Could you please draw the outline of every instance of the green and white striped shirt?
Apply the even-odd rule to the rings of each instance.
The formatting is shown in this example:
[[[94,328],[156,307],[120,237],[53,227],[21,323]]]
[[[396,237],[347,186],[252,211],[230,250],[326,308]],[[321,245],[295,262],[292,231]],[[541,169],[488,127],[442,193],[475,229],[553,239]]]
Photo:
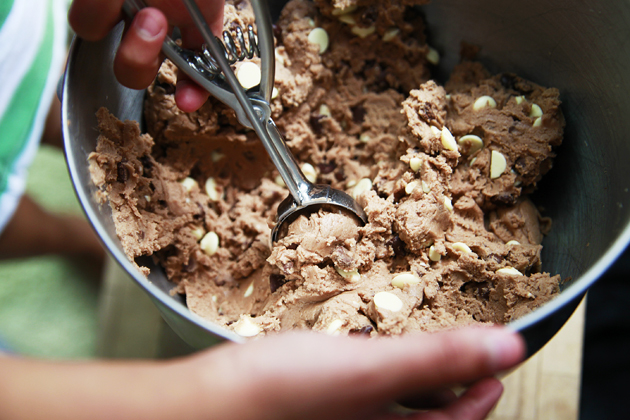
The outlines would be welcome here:
[[[27,169],[36,151],[44,126],[48,110],[55,92],[66,54],[67,22],[67,0],[0,0],[0,233],[11,218],[24,190]]]

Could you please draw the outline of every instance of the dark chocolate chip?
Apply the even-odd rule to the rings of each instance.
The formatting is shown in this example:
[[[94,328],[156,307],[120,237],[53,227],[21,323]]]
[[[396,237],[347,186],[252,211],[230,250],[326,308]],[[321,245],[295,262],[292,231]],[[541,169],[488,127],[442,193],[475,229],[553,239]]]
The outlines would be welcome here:
[[[198,213],[193,216],[196,219],[203,219],[205,216],[205,210],[203,206],[198,202],[197,201]]]
[[[497,263],[501,263],[504,259],[502,256],[494,253],[492,253],[488,255],[488,260],[493,260]]]
[[[309,121],[314,133],[318,136],[321,136],[323,131],[323,125],[321,124],[321,120],[326,117],[325,116],[320,114],[313,114],[312,116],[311,114]]]
[[[369,6],[364,9],[359,18],[359,22],[364,25],[368,26],[373,24],[377,20],[378,16],[378,11],[376,7],[374,6]]]
[[[190,273],[195,271],[197,267],[197,262],[195,259],[191,258],[187,264],[183,264],[182,269],[185,272]]]
[[[419,114],[424,117],[425,121],[428,122],[433,121],[437,119],[434,110],[431,105],[431,104],[426,102],[421,104],[420,108],[418,111]]]
[[[400,239],[399,235],[395,235],[394,237],[389,240],[386,244],[391,247],[394,253],[394,256],[397,257],[406,256],[407,252],[404,241]]]
[[[282,30],[279,25],[273,24],[272,26],[272,30],[277,42],[277,45],[282,45],[283,43],[283,35]]]
[[[169,95],[174,94],[175,92],[175,86],[169,83],[160,81],[159,79],[156,79],[155,83],[155,87],[163,90],[164,94]]]
[[[503,192],[492,198],[493,203],[494,202],[498,202],[503,204],[510,205],[510,206],[516,204],[517,200],[517,197],[507,192]]]
[[[366,113],[366,111],[362,104],[359,104],[351,108],[352,116],[354,124],[360,124],[364,121]]]
[[[488,300],[490,295],[490,291],[491,285],[489,282],[480,282],[470,281],[463,284],[460,288],[460,292],[464,293],[480,298],[484,300]]]
[[[346,179],[345,172],[344,174],[343,170],[339,170],[334,173],[335,179],[336,181],[341,182]]]
[[[253,151],[249,150],[243,152],[243,156],[248,160],[251,161],[255,161],[256,159],[255,153]]]
[[[332,161],[330,162],[323,162],[318,164],[318,168],[319,168],[321,174],[328,174],[334,171],[337,167],[336,163]]]
[[[286,279],[284,275],[274,273],[270,275],[270,277],[269,281],[271,293],[273,293],[284,284],[288,281]]]
[[[336,266],[343,270],[349,271],[353,269],[353,264],[354,262],[351,255],[349,254],[347,249],[342,246],[337,246],[332,255],[333,260]]]
[[[354,329],[349,332],[350,335],[369,335],[374,329],[370,324],[359,329]]]
[[[139,160],[143,167],[143,176],[148,178],[152,176],[153,163],[148,155],[145,155],[141,157],[140,156]]]
[[[117,182],[123,183],[127,181],[128,179],[128,171],[126,167],[123,162],[118,162],[117,167]]]

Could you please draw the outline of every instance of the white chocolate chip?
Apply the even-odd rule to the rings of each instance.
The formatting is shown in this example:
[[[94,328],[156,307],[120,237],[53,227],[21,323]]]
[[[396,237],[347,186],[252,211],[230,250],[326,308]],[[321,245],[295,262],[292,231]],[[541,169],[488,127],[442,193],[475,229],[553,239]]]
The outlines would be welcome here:
[[[458,147],[456,142],[454,138],[449,129],[445,126],[442,128],[441,135],[441,142],[444,147],[448,150],[453,151],[457,151]]]
[[[371,139],[370,135],[366,133],[362,133],[359,138],[360,141],[364,143],[368,143]]]
[[[254,281],[252,281],[246,290],[244,294],[245,299],[246,298],[249,297],[253,294],[254,288]]]
[[[512,267],[504,267],[506,268],[502,268],[496,271],[496,273],[504,274],[514,276],[522,276],[523,274],[519,271],[516,269]]]
[[[391,285],[398,288],[403,289],[407,285],[415,285],[420,283],[420,278],[412,273],[405,273],[395,276],[391,281]]]
[[[333,9],[331,14],[334,16],[339,16],[352,13],[357,10],[358,6],[356,5],[352,5],[344,8],[337,8]]]
[[[473,157],[470,161],[469,166],[473,166],[477,159],[477,156]]]
[[[533,127],[540,127],[542,124],[542,117],[537,117],[534,122],[533,125]]]
[[[370,35],[374,33],[376,31],[376,27],[375,26],[363,27],[358,26],[354,26],[351,28],[351,32],[361,38],[365,38]]]
[[[435,136],[441,136],[442,130],[441,131],[438,127],[431,125],[430,128],[432,132]]]
[[[149,195],[145,195],[144,197],[146,201],[150,203],[151,201],[151,197]]]
[[[203,252],[210,256],[214,255],[217,251],[219,246],[219,239],[218,235],[214,232],[209,232],[201,239],[200,246]]]
[[[367,191],[371,190],[373,186],[372,181],[368,178],[363,178],[355,185],[353,190],[352,192],[352,196],[355,200],[356,199],[362,194]]]
[[[309,25],[309,26],[314,27],[315,27],[315,21],[311,18],[309,17],[307,21]]]
[[[419,182],[414,180],[414,181],[409,182],[406,186],[405,189],[406,194],[410,194],[419,186]]]
[[[279,90],[274,86],[272,89],[271,100],[276,99],[279,95]]]
[[[212,162],[216,163],[225,157],[225,154],[222,153],[217,151],[213,151],[212,153],[211,151],[211,156]]]
[[[280,175],[278,175],[274,178],[274,182],[278,185],[282,187],[286,187],[286,185],[284,181]]]
[[[360,273],[355,269],[356,270],[349,271],[343,270],[335,266],[335,268],[339,275],[340,275],[345,279],[351,283],[354,283],[360,280]]]
[[[535,118],[540,117],[543,115],[543,112],[539,105],[535,104],[532,104],[530,112],[529,117]]]
[[[375,294],[373,300],[374,304],[377,309],[390,311],[393,312],[399,312],[403,307],[403,303],[401,299],[393,293],[384,291]]]
[[[382,37],[383,42],[389,42],[396,38],[400,32],[400,30],[399,29],[394,27],[395,28],[390,28],[386,30]]]
[[[423,180],[421,182],[422,189],[424,193],[426,193],[430,192],[431,189],[429,185]]]
[[[301,169],[303,173],[307,180],[314,184],[317,180],[317,173],[314,167],[309,163],[306,163],[302,164]]]
[[[322,54],[328,49],[329,43],[329,37],[327,32],[322,28],[320,27],[312,29],[307,38],[310,43],[315,44],[319,46],[319,53]]]
[[[349,14],[344,14],[346,15],[340,15],[338,18],[339,21],[346,24],[351,25],[355,25],[356,23],[356,21],[354,17],[353,16]]]
[[[448,197],[444,197],[444,205],[447,209],[448,210],[452,212],[453,211],[453,207],[451,199]]]
[[[205,189],[208,196],[212,201],[218,201],[220,198],[220,196],[215,179],[213,177],[209,177],[206,181],[205,185]]]
[[[344,325],[344,321],[340,319],[334,319],[329,325],[326,330],[326,333],[330,335],[339,335],[340,331],[340,328]]]
[[[452,244],[452,248],[463,253],[470,254],[468,253],[472,253],[472,251],[469,246],[462,242],[457,242]]]
[[[198,241],[202,239],[205,233],[205,231],[203,228],[199,227],[198,227],[192,230],[192,232],[193,237]]]
[[[520,242],[519,242],[515,240],[511,240],[507,242],[506,245],[511,246],[516,246],[520,245]]]
[[[482,139],[478,136],[469,134],[459,138],[458,143],[460,146],[466,150],[468,154],[473,154],[482,148],[484,144]]]
[[[330,118],[332,117],[332,114],[330,108],[325,104],[320,105],[320,106],[318,111],[320,115]]]
[[[239,335],[243,337],[253,337],[259,334],[262,330],[260,326],[252,321],[251,318],[243,316],[234,326],[234,331]]]
[[[521,104],[524,100],[525,102],[525,97],[521,95],[522,96],[517,96],[516,95],[515,100],[517,104]]]
[[[421,168],[422,164],[422,159],[415,157],[413,158],[411,158],[409,164],[411,169],[415,172],[416,172]]]
[[[491,155],[490,174],[490,178],[495,179],[501,176],[504,172],[507,166],[506,160],[503,154],[493,149]]]
[[[350,188],[356,185],[357,185],[357,181],[355,180],[349,180],[346,185],[347,188]]]
[[[432,64],[434,65],[438,65],[440,60],[440,56],[438,51],[431,47],[429,47],[429,50],[426,56],[427,61]]]
[[[441,254],[437,252],[434,245],[431,245],[429,249],[429,251],[428,255],[430,260],[435,262],[440,261],[441,257]]]
[[[485,108],[489,107],[490,108],[496,108],[497,105],[495,100],[492,97],[488,96],[481,96],[481,97],[477,99],[474,103],[473,108],[474,111],[478,111]]]
[[[260,84],[261,80],[261,71],[259,67],[255,63],[251,62],[243,62],[237,67],[236,74],[238,81],[242,85],[244,89],[249,89],[254,87]]]
[[[193,178],[187,177],[181,181],[180,182],[181,184],[187,192],[190,192],[197,184],[197,183]]]

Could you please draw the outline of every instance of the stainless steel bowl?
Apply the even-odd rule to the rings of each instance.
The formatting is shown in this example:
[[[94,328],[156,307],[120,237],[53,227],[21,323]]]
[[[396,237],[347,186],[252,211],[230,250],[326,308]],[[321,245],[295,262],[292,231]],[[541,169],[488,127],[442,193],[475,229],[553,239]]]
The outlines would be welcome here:
[[[543,241],[543,270],[570,278],[559,297],[509,326],[524,333],[530,355],[542,347],[564,324],[588,289],[623,251],[630,238],[630,141],[626,140],[630,132],[630,47],[627,24],[630,20],[630,3],[597,1],[577,2],[566,0],[531,0],[520,2],[507,2],[499,0],[437,0],[423,9],[427,19],[430,44],[443,53],[438,78],[444,77],[459,59],[461,40],[481,46],[480,60],[493,72],[511,71],[540,84],[560,88],[567,125],[566,134],[553,169],[541,183],[534,200],[554,222],[551,232]],[[222,339],[242,341],[240,337],[191,313],[182,298],[168,293],[172,286],[159,269],[153,270],[149,279],[144,278],[128,261],[116,236],[109,206],[98,206],[93,197],[95,191],[88,173],[87,156],[95,147],[97,136],[95,111],[103,105],[121,119],[142,120],[142,103],[144,92],[126,89],[117,83],[112,71],[113,56],[123,28],[117,27],[104,41],[93,43],[75,40],[71,48],[62,94],[63,129],[68,167],[78,196],[89,219],[113,256],[151,297],[171,327],[192,346],[200,348]],[[156,269],[148,258],[144,264]]]

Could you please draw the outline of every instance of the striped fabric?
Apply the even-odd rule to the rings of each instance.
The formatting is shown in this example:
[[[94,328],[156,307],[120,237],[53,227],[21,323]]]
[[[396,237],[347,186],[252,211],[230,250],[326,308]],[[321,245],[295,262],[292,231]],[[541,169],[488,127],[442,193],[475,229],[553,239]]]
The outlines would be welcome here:
[[[36,151],[44,126],[48,110],[55,92],[56,84],[60,76],[66,53],[67,23],[67,0],[0,0],[0,184],[0,233],[12,216],[25,186],[26,171]]]

